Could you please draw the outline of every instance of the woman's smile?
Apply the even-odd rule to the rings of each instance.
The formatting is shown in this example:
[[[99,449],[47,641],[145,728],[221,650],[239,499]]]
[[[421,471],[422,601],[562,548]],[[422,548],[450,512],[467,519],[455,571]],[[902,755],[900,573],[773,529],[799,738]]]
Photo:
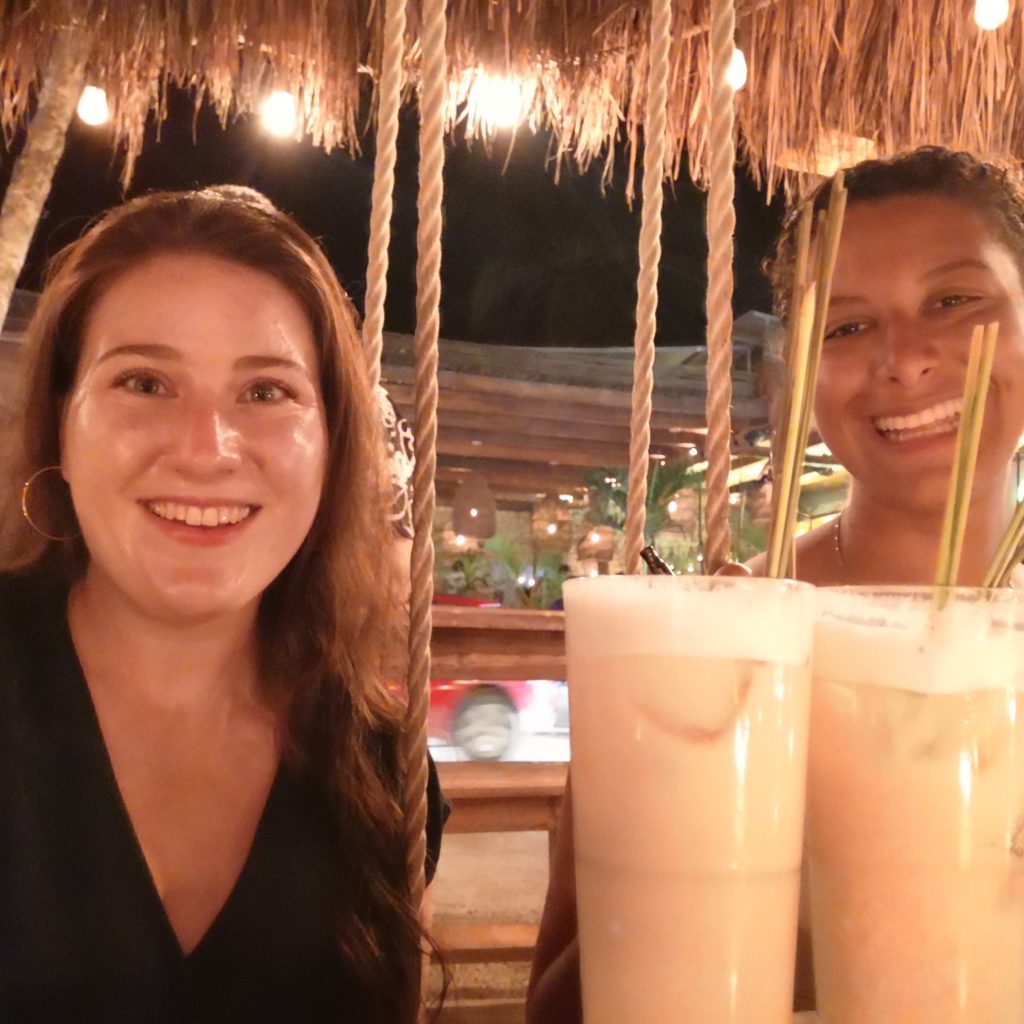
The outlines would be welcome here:
[[[1013,258],[984,215],[965,203],[934,195],[905,195],[852,203],[843,227],[815,402],[816,423],[822,438],[863,489],[906,507],[934,509],[944,507],[963,403],[963,392],[971,332],[977,324],[999,321],[1000,335],[986,407],[975,485],[986,489],[1003,485],[1007,466],[1024,428],[1024,290]]]
[[[269,276],[239,264],[199,254],[167,254],[126,272],[99,300],[87,325],[78,377],[65,411],[63,463],[90,558],[89,572],[161,615],[202,615],[251,606],[297,553],[314,519],[322,491],[327,442],[316,347],[306,315],[291,294]]]

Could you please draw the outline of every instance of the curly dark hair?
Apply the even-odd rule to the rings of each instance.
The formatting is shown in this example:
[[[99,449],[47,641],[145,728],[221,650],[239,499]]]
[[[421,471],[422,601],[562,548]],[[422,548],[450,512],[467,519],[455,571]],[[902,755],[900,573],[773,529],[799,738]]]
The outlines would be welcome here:
[[[936,195],[968,203],[984,214],[1024,271],[1024,187],[1016,171],[980,160],[969,153],[953,151],[939,146],[925,146],[890,158],[864,161],[845,171],[845,186],[848,192],[848,203],[908,195]],[[815,212],[827,208],[834,178],[828,178],[794,204],[788,212],[774,250],[764,261],[764,269],[772,287],[774,310],[784,321],[788,317],[796,250],[796,229],[802,209],[809,204]]]

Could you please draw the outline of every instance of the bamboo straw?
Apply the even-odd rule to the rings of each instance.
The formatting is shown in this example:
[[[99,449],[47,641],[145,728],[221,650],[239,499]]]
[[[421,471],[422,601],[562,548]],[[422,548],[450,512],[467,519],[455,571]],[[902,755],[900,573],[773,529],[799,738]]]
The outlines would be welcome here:
[[[1014,567],[1021,559],[1024,545],[1024,502],[1017,506],[1008,528],[985,575],[983,586],[989,588],[1005,586]]]
[[[799,483],[810,425],[814,392],[824,334],[833,275],[845,209],[847,193],[843,183],[843,175],[840,171],[833,182],[827,211],[819,212],[812,244],[810,207],[804,209],[798,228],[793,307],[797,314],[790,319],[790,333],[787,337],[786,385],[784,392],[785,409],[782,419],[782,461],[775,460],[772,520],[767,557],[767,575],[773,579],[795,574],[795,524],[799,495]],[[808,279],[809,270],[814,278]]]
[[[806,367],[806,353],[801,351],[801,337],[806,336],[801,328],[807,326],[805,315],[805,291],[810,244],[812,215],[808,205],[801,213],[797,231],[796,257],[793,278],[793,294],[784,350],[784,379],[780,420],[772,445],[773,488],[772,495],[772,514],[767,555],[768,577],[779,578],[784,553],[784,511],[788,506],[787,490],[789,477],[787,455],[788,443],[794,429],[794,411],[802,383],[801,376]]]
[[[999,326],[997,322],[974,328],[966,377],[962,415],[957,438],[956,450],[945,514],[935,581],[936,588],[956,587],[982,424]],[[945,601],[940,596],[937,601],[939,608]]]

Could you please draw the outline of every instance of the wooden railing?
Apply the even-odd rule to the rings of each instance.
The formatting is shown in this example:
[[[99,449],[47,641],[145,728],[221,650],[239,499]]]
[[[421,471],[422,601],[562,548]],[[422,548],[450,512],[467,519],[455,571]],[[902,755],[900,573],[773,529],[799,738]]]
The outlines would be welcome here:
[[[547,831],[550,856],[567,774],[565,763],[490,763],[462,762],[438,764],[438,769],[443,791],[452,804],[452,811],[445,834],[538,831]],[[537,928],[534,924],[514,921],[492,922],[446,922],[442,920],[435,923],[434,933],[447,961],[451,964],[493,962],[528,961],[536,944]]]
[[[566,679],[563,613],[445,606],[433,607],[432,676],[436,679]],[[438,764],[442,787],[453,807],[445,834],[538,831],[547,832],[551,851],[568,767],[558,763],[494,763],[464,762]],[[434,932],[449,964],[529,960],[536,941],[536,925],[520,922],[437,922]]]
[[[433,608],[432,675],[434,679],[565,679],[564,613],[560,612],[478,608],[438,605]]]

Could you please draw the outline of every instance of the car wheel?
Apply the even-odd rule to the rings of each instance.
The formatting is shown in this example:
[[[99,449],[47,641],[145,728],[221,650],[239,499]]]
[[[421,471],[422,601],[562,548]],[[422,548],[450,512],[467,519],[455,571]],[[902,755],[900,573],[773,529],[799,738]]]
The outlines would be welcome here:
[[[518,734],[518,712],[506,695],[495,689],[484,689],[473,692],[460,706],[455,717],[452,732],[455,745],[469,758],[475,760],[499,760],[508,754],[514,745]]]

